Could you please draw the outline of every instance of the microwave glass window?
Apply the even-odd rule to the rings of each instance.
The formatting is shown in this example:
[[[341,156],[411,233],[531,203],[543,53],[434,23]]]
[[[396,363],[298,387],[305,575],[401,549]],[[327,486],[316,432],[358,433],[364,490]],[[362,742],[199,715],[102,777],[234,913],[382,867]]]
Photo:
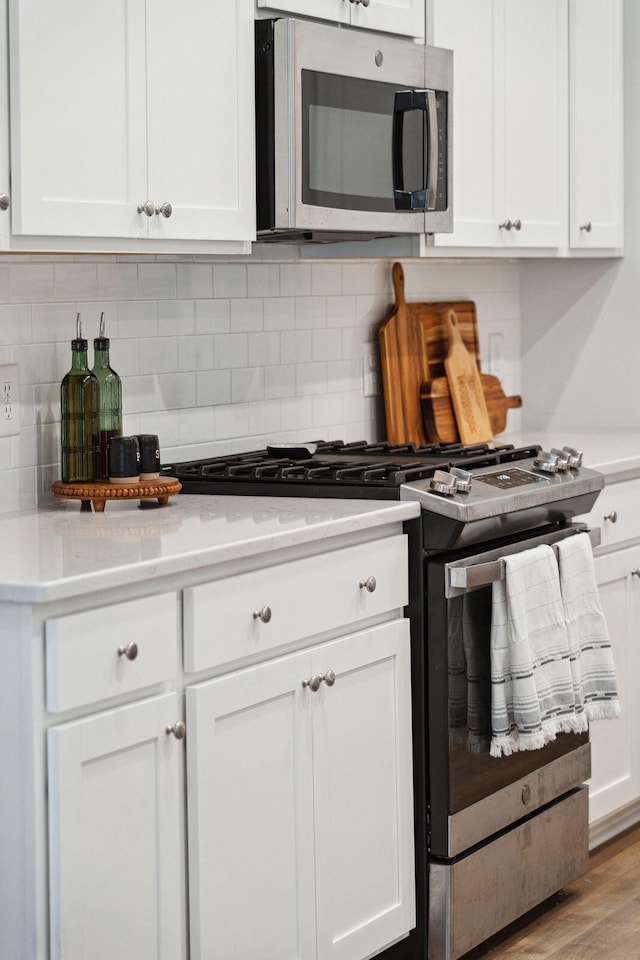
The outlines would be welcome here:
[[[302,203],[335,208],[380,211],[395,211],[393,179],[393,121],[395,97],[399,87],[393,84],[370,81],[302,70]],[[405,190],[421,190],[425,181],[425,119],[422,110],[410,110],[405,114],[402,129],[404,166],[403,171]]]

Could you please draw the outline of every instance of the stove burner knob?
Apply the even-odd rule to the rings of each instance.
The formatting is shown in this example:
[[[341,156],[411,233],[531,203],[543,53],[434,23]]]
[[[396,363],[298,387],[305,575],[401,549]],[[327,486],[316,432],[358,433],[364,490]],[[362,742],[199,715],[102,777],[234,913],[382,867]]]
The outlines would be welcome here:
[[[552,448],[550,452],[557,458],[557,463],[558,471],[562,472],[566,472],[570,469],[571,461],[570,454],[566,451],[555,448]]]
[[[562,450],[569,455],[569,463],[570,469],[578,469],[582,464],[583,456],[583,452],[569,446],[564,446]]]
[[[452,467],[450,473],[456,480],[456,484],[457,492],[467,493],[471,490],[472,482],[472,473],[457,467]]]
[[[556,456],[550,452],[540,451],[537,457],[534,461],[534,467],[542,472],[555,473],[558,471],[558,461]]]
[[[446,496],[451,496],[455,494],[457,489],[457,479],[449,473],[441,470],[436,470],[430,484],[430,489],[435,492],[442,494]]]

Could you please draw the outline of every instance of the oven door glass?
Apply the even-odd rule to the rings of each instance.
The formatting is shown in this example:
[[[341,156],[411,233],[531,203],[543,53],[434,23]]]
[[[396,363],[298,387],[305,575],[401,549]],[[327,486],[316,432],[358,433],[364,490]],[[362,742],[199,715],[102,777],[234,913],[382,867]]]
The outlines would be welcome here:
[[[303,69],[301,78],[302,100],[302,202],[308,205],[351,210],[390,212],[397,210],[425,210],[429,205],[429,111],[447,98],[434,99],[433,91],[408,90],[393,84]]]
[[[454,815],[539,769],[554,760],[576,750],[589,741],[588,734],[562,733],[541,749],[518,752],[497,758],[490,756],[491,726],[491,673],[490,660],[492,585],[466,589],[453,597],[446,598],[447,567],[452,559],[466,562],[465,553],[461,552],[452,557],[431,559],[427,563],[427,691],[428,703],[427,734],[429,749],[429,786],[432,830],[432,851],[446,855],[447,822]],[[498,550],[471,557],[473,565],[493,563]],[[534,544],[522,538],[521,542],[501,552],[512,552]]]

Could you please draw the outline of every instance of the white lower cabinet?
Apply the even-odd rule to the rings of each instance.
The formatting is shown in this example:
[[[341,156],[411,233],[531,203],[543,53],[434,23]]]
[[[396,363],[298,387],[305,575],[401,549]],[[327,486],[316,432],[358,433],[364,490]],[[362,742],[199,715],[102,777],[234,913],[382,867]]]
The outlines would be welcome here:
[[[188,742],[187,754],[191,931],[191,960],[362,960],[409,932],[415,921],[410,698],[410,657],[408,621],[398,620],[194,685],[186,690]]]
[[[48,731],[50,960],[109,960],[131,958],[138,960],[181,960],[186,957],[182,743],[165,730],[179,719],[179,699],[176,694],[166,694],[53,727]]]
[[[590,734],[592,746],[592,777],[590,783],[590,821],[596,822],[640,801],[640,756],[638,752],[638,731],[640,727],[640,700],[637,694],[637,685],[640,674],[640,648],[637,637],[640,620],[640,545],[598,557],[595,563],[599,592],[611,639],[621,707],[621,718],[591,723]]]

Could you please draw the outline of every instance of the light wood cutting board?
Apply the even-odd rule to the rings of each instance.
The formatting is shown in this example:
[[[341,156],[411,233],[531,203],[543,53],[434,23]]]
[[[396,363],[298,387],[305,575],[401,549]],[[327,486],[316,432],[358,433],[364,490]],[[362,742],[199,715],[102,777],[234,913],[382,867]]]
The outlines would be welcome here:
[[[463,342],[458,325],[457,315],[450,309],[445,316],[449,337],[449,349],[444,362],[445,370],[459,434],[463,444],[471,444],[491,441],[493,435],[479,371],[475,358],[470,354]]]
[[[433,381],[423,384],[421,391],[421,404],[424,428],[428,441],[443,443],[452,443],[459,442],[460,438],[451,400],[447,377],[437,377]],[[480,373],[482,388],[490,420],[493,437],[502,433],[506,428],[507,410],[522,407],[522,397],[518,395],[506,396],[499,379],[492,375]]]

